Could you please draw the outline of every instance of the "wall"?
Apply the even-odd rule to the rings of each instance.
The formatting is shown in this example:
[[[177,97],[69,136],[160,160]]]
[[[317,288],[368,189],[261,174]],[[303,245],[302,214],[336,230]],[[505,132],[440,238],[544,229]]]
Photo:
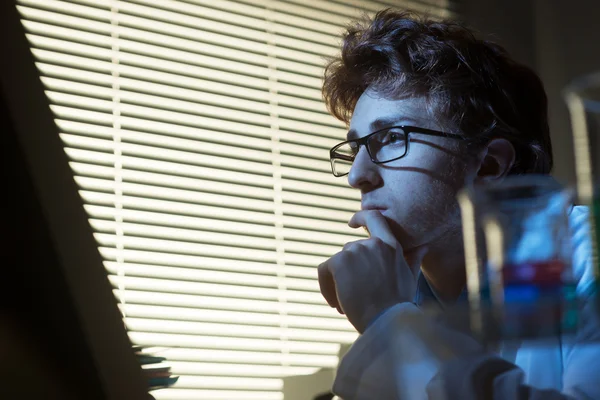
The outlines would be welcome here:
[[[545,84],[549,97],[550,120],[552,131],[552,138],[555,150],[556,164],[556,176],[570,181],[574,180],[573,151],[569,115],[561,95],[564,86],[577,77],[600,69],[600,52],[598,48],[600,40],[600,2],[596,0],[581,0],[557,1],[535,0],[534,4],[536,17],[535,32],[537,69]]]
[[[561,95],[562,88],[577,76],[600,69],[600,52],[597,47],[600,40],[600,0],[462,0],[459,11],[464,21],[506,46],[516,59],[534,68],[540,75],[545,84],[549,99],[549,112],[555,161],[554,176],[567,183],[574,183],[574,171],[572,141],[569,117]]]

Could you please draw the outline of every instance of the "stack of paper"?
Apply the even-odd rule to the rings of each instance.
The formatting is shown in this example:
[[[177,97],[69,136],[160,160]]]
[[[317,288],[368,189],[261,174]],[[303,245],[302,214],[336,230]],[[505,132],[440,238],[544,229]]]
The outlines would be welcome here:
[[[176,383],[179,378],[178,376],[172,376],[171,371],[171,367],[165,363],[166,358],[147,352],[140,346],[132,346],[137,359],[142,368],[143,373],[148,383],[149,391],[168,387]]]

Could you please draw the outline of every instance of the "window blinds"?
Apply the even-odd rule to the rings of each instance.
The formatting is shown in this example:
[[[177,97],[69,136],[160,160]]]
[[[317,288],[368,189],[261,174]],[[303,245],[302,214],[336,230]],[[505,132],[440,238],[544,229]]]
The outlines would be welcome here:
[[[350,189],[344,179],[334,179],[329,170],[328,149],[345,137],[345,126],[328,115],[321,100],[320,87],[325,58],[336,53],[344,24],[364,11],[371,12],[390,6],[403,6],[445,17],[450,11],[446,0],[397,1],[343,0],[180,0],[17,0],[17,5],[77,184],[132,342],[149,347],[168,359],[174,374],[182,376],[174,387],[153,392],[157,399],[283,399],[281,378],[336,367],[340,343],[351,343],[357,336],[349,323],[326,304],[319,293],[315,267],[346,244],[365,235],[347,227],[347,221],[359,207],[359,193]]]

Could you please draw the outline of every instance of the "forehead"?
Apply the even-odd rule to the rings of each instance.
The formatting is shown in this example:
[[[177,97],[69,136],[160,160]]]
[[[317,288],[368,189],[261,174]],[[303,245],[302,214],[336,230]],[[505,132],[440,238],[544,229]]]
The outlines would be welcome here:
[[[372,90],[367,90],[360,97],[355,107],[350,123],[349,137],[359,137],[364,136],[375,130],[394,125],[416,125],[420,127],[433,129],[437,128],[428,111],[426,100],[422,97],[410,97],[399,99],[390,99],[382,97]]]

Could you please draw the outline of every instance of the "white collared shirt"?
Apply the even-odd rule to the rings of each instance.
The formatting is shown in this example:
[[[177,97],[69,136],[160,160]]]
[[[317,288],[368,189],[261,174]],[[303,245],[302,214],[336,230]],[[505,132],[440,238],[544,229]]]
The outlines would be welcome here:
[[[332,391],[345,400],[382,399],[427,399],[427,392],[434,393],[434,378],[445,364],[453,360],[467,359],[474,354],[486,354],[479,344],[470,337],[441,325],[424,314],[415,303],[403,303],[394,306],[377,319],[358,339],[341,361]],[[494,381],[494,398],[514,398],[524,385],[529,385],[529,399],[561,398],[568,399],[600,399],[600,322],[597,314],[591,313],[584,322],[585,326],[575,338],[556,337],[541,344],[532,341],[505,345],[500,348],[500,355],[518,367],[497,377]],[[588,218],[588,209],[576,205],[569,214],[574,250],[572,262],[574,275],[577,280],[577,293],[583,297],[589,296],[594,281],[593,277]],[[419,282],[415,302],[419,304],[428,297],[437,297],[428,285],[424,286]],[[447,400],[472,398],[469,393],[445,393]],[[469,366],[465,364],[464,375],[468,373]],[[489,357],[498,357],[490,352]]]

